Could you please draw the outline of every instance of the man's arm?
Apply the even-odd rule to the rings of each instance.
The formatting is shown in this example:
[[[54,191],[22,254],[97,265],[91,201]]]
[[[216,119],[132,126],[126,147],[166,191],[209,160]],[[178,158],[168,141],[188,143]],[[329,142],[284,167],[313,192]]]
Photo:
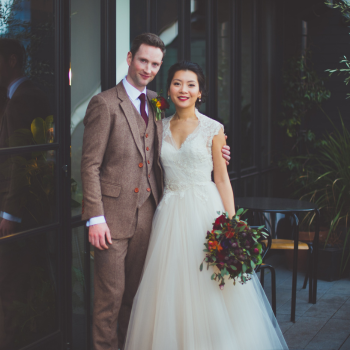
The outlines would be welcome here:
[[[87,219],[99,217],[104,217],[100,179],[100,170],[108,142],[110,131],[110,116],[109,111],[104,99],[98,95],[92,98],[89,104],[84,120],[84,128],[81,168],[84,203],[84,210],[83,219]],[[111,244],[112,243],[109,229],[106,223],[98,223],[89,226],[89,242],[98,249],[107,249],[106,240]]]

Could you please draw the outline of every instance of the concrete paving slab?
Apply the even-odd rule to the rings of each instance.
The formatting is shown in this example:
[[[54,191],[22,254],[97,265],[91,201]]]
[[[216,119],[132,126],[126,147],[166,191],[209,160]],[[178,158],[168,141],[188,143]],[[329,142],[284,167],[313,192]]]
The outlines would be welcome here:
[[[346,301],[333,316],[332,318],[337,318],[346,320],[350,320],[350,300]]]
[[[340,350],[350,350],[350,334],[349,336],[340,348]]]
[[[342,346],[349,336],[350,328],[350,320],[330,319],[322,328],[318,333],[305,348],[306,349],[329,350],[338,350]]]
[[[327,301],[323,301],[321,300],[316,303],[318,304],[313,304],[304,314],[303,316],[312,317],[326,317],[331,318],[340,308],[343,304],[344,303],[333,303],[333,304]]]
[[[310,342],[317,334],[328,321],[327,317],[320,318],[310,317],[300,317],[297,322],[284,333],[285,339],[288,345],[295,347],[305,348]]]

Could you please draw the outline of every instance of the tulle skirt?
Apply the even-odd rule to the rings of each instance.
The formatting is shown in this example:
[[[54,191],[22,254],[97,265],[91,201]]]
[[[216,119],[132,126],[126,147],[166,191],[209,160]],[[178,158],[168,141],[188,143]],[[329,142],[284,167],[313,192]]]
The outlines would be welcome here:
[[[203,249],[207,230],[211,230],[214,219],[218,216],[217,211],[223,211],[223,204],[214,182],[205,186],[201,186],[200,191],[204,191],[205,197],[198,196],[198,189],[193,188],[187,191],[183,196],[176,194],[164,198],[157,209],[154,217],[151,237],[143,275],[133,306],[125,346],[126,350],[270,350],[288,349],[288,348],[269,303],[256,275],[244,285],[238,283],[234,286],[231,280],[226,283],[224,290],[220,290],[217,282],[211,280],[212,268],[200,272],[199,267],[205,256]]]

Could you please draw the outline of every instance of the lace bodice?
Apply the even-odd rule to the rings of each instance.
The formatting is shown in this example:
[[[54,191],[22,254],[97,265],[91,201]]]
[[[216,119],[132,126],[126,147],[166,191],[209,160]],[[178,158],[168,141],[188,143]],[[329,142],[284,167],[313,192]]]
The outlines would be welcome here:
[[[205,191],[201,191],[201,186],[211,184],[211,174],[213,169],[212,150],[212,141],[214,136],[218,134],[221,127],[223,130],[223,125],[216,121],[200,113],[196,109],[196,115],[199,121],[198,125],[194,131],[188,136],[178,150],[175,142],[174,142],[170,128],[170,122],[173,117],[163,119],[163,134],[161,154],[161,160],[164,171],[165,186],[164,189],[164,202],[171,195],[177,194],[183,197],[187,189],[195,189],[195,194],[203,199],[206,199]]]

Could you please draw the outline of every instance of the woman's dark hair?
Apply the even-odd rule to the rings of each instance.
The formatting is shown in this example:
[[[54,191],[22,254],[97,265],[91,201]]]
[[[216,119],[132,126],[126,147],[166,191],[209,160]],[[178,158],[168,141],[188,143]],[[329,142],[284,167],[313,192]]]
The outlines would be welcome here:
[[[189,70],[195,73],[197,76],[198,81],[199,85],[199,89],[201,93],[201,102],[197,99],[195,106],[199,108],[202,102],[203,104],[206,100],[207,94],[205,81],[205,77],[203,71],[200,66],[196,63],[189,61],[183,60],[176,63],[170,67],[168,71],[167,86],[167,91],[169,91],[171,83],[176,72],[182,70]]]

